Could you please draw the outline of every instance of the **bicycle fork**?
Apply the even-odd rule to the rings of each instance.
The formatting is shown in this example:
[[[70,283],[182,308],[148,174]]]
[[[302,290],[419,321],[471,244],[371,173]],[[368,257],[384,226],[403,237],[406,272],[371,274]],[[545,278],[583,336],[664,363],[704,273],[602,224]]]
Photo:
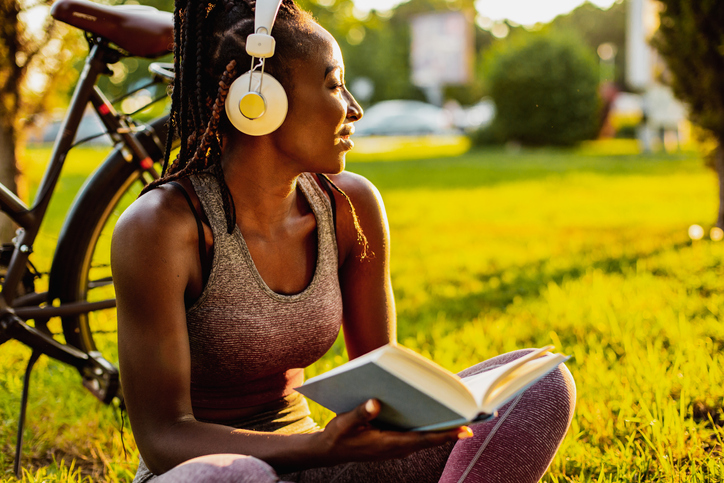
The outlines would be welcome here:
[[[67,345],[63,345],[56,341],[43,325],[39,325],[40,328],[30,326],[17,316],[12,308],[2,307],[0,311],[0,344],[11,338],[16,339],[33,349],[24,377],[14,463],[14,470],[16,477],[20,478],[20,464],[22,448],[22,441],[28,398],[31,372],[35,363],[42,353],[77,368],[82,377],[84,386],[95,396],[105,404],[109,404],[115,396],[120,396],[120,388],[118,370],[109,362],[103,358],[99,352],[86,353]],[[0,298],[0,305],[4,305],[4,301]]]

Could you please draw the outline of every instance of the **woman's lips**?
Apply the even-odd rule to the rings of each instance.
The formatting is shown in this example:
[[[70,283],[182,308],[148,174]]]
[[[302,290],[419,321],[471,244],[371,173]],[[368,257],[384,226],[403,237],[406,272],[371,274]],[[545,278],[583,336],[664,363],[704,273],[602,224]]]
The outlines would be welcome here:
[[[348,150],[354,148],[354,142],[349,138],[353,134],[355,130],[353,125],[344,125],[338,135],[340,142],[340,144]]]
[[[348,150],[352,149],[354,146],[354,142],[351,140],[349,135],[339,136],[340,142],[341,146],[342,145]]]

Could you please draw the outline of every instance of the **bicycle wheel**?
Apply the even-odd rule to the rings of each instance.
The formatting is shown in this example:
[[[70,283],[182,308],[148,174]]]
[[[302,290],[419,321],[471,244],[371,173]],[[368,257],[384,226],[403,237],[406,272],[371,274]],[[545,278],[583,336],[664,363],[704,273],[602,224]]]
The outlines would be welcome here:
[[[110,269],[110,241],[115,223],[125,208],[133,202],[148,181],[136,163],[125,161],[120,150],[115,150],[83,187],[61,232],[51,268],[49,283],[49,301],[59,300],[61,304],[83,301],[91,302],[115,298]],[[86,352],[99,352],[110,362],[117,366],[117,332],[114,308],[76,315],[62,317],[62,328],[66,343]],[[165,143],[166,119],[162,118],[151,123],[151,130],[137,136],[156,164],[162,160],[162,147]]]

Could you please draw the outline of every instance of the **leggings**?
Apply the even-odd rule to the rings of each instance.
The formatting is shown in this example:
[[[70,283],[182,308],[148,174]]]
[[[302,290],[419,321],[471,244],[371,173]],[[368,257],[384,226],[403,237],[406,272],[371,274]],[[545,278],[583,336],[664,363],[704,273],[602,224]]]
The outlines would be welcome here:
[[[290,474],[277,475],[269,465],[253,457],[227,454],[204,456],[186,462],[151,480],[155,483],[177,482],[254,483],[293,482],[301,483],[400,482],[434,483],[511,482],[519,483],[536,482],[542,477],[556,453],[571,422],[575,404],[575,384],[567,368],[562,365],[498,410],[498,417],[471,426],[475,435],[468,439],[420,451],[401,459],[359,463],[351,463],[330,467],[309,469]],[[465,377],[491,369],[526,354],[530,350],[519,350],[492,358],[462,371],[459,375]]]

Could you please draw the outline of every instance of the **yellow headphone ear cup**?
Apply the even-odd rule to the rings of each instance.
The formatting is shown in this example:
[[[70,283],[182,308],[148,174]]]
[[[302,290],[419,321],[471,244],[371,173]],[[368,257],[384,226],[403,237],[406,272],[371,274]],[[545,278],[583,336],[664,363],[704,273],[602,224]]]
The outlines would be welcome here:
[[[243,95],[239,103],[239,109],[242,114],[245,117],[252,120],[260,118],[266,111],[266,101],[259,92],[248,92]]]
[[[263,81],[261,72],[246,73],[235,80],[230,87],[225,104],[226,113],[233,126],[245,134],[256,136],[266,135],[276,130],[283,122],[287,114],[288,102],[286,94],[282,86],[274,77],[267,73],[263,73]],[[251,92],[249,89],[251,75]],[[258,89],[261,82],[261,90]]]

